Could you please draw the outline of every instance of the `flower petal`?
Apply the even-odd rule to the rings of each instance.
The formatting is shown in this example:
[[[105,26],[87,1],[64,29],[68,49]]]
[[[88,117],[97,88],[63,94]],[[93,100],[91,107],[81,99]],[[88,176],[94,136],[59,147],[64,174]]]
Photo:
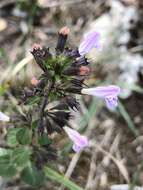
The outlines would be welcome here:
[[[113,85],[109,85],[111,86],[104,86],[92,88],[84,89],[84,87],[81,91],[82,94],[86,94],[95,96],[99,97],[104,98],[107,106],[110,110],[114,110],[117,107],[118,103],[118,97],[117,97],[120,92],[120,87]]]
[[[8,116],[1,112],[0,113],[0,121],[3,121],[8,122],[10,119]]]
[[[77,153],[81,151],[82,147],[79,146],[75,144],[74,143],[72,147],[75,152],[77,152]]]
[[[114,85],[109,85],[111,86],[105,86],[90,88],[87,89],[83,88],[81,92],[82,94],[86,94],[100,97],[104,97],[103,98],[107,96],[113,96],[117,95],[116,96],[120,93],[120,89],[119,87]]]
[[[65,132],[68,134],[69,138],[73,141],[74,145],[73,146],[73,150],[77,152],[78,151],[79,151],[85,147],[88,146],[88,141],[87,137],[80,135],[80,133],[79,133],[75,130],[68,127],[64,127]]]
[[[79,46],[78,51],[79,49],[79,54],[82,55],[86,54],[87,53],[93,48],[98,48],[96,49],[100,48],[99,38],[100,36],[98,32],[93,31],[93,32],[88,33],[84,38],[82,42]]]

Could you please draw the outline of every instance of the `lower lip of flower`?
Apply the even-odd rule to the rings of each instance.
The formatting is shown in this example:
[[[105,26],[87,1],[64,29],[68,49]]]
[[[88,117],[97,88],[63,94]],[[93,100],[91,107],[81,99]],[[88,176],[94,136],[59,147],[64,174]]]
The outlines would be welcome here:
[[[74,151],[83,149],[84,148],[88,146],[88,141],[87,137],[80,135],[81,134],[76,131],[76,130],[66,127],[64,127],[65,132],[67,133],[69,137],[73,142],[74,144],[73,145],[73,149]]]
[[[117,96],[107,96],[106,98],[105,96],[105,101],[108,108],[112,110],[113,110],[117,107],[118,103],[118,101],[117,103],[118,99]]]
[[[88,147],[89,143],[87,137],[83,136],[81,136],[79,141],[79,138],[78,141],[74,142],[73,147],[72,147],[75,152],[79,152],[79,151],[84,149],[84,148]]]

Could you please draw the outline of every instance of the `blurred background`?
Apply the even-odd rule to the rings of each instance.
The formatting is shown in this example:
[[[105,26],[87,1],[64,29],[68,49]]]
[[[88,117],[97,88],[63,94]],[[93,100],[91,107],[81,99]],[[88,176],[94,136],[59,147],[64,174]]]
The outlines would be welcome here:
[[[92,30],[100,31],[101,37],[101,51],[94,50],[87,56],[92,63],[92,74],[86,82],[89,86],[93,86],[101,84],[114,84],[119,85],[122,89],[119,101],[118,109],[111,113],[100,100],[88,96],[78,97],[82,109],[77,113],[72,112],[75,118],[71,120],[72,126],[84,133],[91,141],[92,146],[79,154],[75,154],[68,151],[68,147],[64,146],[68,139],[60,136],[56,136],[55,146],[62,151],[57,161],[54,163],[57,167],[59,173],[64,174],[74,182],[85,189],[90,190],[111,189],[116,190],[120,189],[112,185],[119,184],[130,184],[138,186],[143,186],[143,18],[143,0],[36,0],[0,0],[0,99],[0,106],[2,111],[10,115],[12,111],[17,109],[18,99],[23,88],[30,85],[30,81],[33,76],[37,76],[40,72],[33,59],[30,53],[30,49],[35,42],[50,47],[51,49],[55,47],[58,32],[60,28],[66,25],[70,28],[70,34],[66,45],[77,48],[84,34]],[[57,184],[49,180],[47,187],[42,189],[56,189],[60,190],[65,189]],[[12,187],[8,187],[4,190],[22,189],[19,184],[15,182]],[[1,133],[0,139],[6,134],[3,125],[0,129]]]

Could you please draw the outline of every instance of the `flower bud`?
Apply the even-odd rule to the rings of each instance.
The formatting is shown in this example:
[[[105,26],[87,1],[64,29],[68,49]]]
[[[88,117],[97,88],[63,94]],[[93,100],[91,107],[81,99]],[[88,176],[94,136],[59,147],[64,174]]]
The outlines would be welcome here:
[[[35,86],[39,83],[39,80],[36,79],[36,77],[32,77],[31,82],[32,85]]]
[[[57,54],[62,53],[64,49],[67,38],[67,34],[68,35],[70,31],[68,27],[66,26],[62,28],[61,28],[59,32],[58,40],[56,48]]]
[[[36,49],[34,50],[42,49],[42,46],[39,44],[38,43],[34,43],[32,47],[32,50]]]
[[[79,75],[87,75],[91,72],[90,71],[89,67],[85,66],[81,66],[79,69]]]
[[[66,26],[65,26],[61,28],[59,32],[59,34],[66,35],[68,35],[70,31],[70,29]]]

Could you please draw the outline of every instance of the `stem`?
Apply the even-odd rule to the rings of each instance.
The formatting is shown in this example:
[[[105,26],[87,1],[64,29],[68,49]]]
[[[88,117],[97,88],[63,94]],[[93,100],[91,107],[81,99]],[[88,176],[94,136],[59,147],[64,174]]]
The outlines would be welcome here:
[[[54,81],[52,81],[49,86],[45,93],[43,100],[41,104],[40,113],[39,117],[40,117],[38,124],[38,131],[42,134],[43,134],[44,128],[43,121],[44,111],[46,106],[48,102],[48,98],[52,88],[53,88],[54,85]]]

